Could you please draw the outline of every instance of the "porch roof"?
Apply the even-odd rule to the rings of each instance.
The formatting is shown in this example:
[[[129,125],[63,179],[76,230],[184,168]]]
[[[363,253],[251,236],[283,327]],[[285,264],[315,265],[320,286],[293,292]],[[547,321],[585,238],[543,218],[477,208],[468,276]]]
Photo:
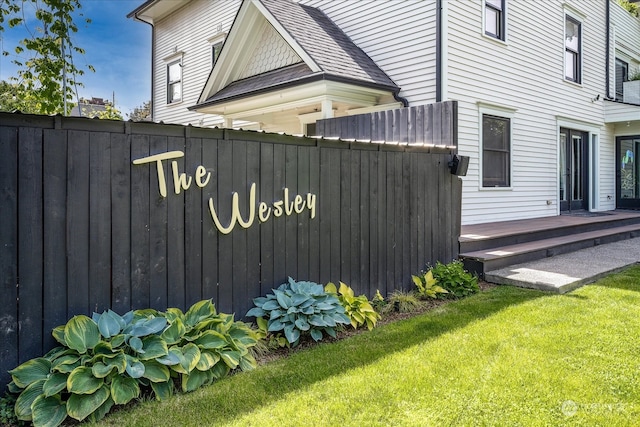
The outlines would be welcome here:
[[[633,104],[616,101],[604,100],[604,122],[607,123],[634,122],[640,122],[640,105]]]

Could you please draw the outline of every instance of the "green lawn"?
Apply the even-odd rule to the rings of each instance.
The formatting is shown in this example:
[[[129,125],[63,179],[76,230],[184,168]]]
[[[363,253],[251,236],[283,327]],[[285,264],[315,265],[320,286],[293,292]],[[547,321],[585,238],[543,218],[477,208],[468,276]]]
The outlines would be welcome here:
[[[620,426],[637,425],[640,415],[640,266],[563,296],[509,287],[497,287],[478,295],[440,307],[420,316],[386,325],[339,342],[321,345],[260,367],[254,371],[229,377],[209,387],[162,402],[146,401],[132,409],[109,415],[101,425],[125,426],[198,426],[207,425],[240,426],[384,426],[551,425]]]

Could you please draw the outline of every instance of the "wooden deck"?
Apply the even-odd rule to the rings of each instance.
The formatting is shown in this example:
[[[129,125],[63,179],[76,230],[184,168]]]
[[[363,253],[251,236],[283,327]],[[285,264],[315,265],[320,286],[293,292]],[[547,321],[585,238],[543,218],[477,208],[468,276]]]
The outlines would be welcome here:
[[[568,215],[462,226],[460,240],[460,257],[464,262],[466,268],[483,276],[485,272],[511,265],[573,251],[601,244],[608,243],[640,236],[640,211],[618,210],[599,213],[578,212]]]

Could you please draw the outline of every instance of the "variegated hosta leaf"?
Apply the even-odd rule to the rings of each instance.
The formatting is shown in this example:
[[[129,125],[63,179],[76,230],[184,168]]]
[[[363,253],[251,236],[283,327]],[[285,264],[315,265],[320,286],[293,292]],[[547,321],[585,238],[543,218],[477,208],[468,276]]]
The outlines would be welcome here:
[[[64,331],[65,327],[64,325],[60,325],[60,326],[55,327],[52,332],[52,335],[56,341],[66,347],[69,347],[64,337]]]
[[[182,352],[184,359],[181,363],[182,367],[189,373],[194,370],[200,358],[200,351],[197,345],[193,344],[194,343],[189,343],[182,348]]]
[[[157,400],[164,400],[170,398],[173,394],[173,381],[165,381],[167,382],[155,383],[151,382],[151,386],[153,390]]]
[[[14,406],[16,416],[20,420],[28,421],[32,420],[32,411],[31,406],[38,396],[43,395],[43,387],[45,380],[41,379],[30,384],[24,389],[17,399]]]
[[[159,363],[156,361],[142,361],[145,369],[143,377],[148,379],[152,382],[165,382],[169,380],[170,376],[170,372],[168,367]]]
[[[216,331],[212,330],[208,330],[203,332],[195,341],[195,344],[199,347],[203,349],[218,349],[223,347],[229,344],[225,336]]]
[[[156,361],[164,365],[171,366],[180,364],[184,358],[181,350],[177,347],[172,347],[168,350],[168,354],[165,356],[157,358]]]
[[[86,353],[87,349],[92,349],[97,345],[100,340],[100,333],[95,322],[88,317],[83,315],[79,315],[74,317],[65,325],[64,332],[64,339],[69,347],[81,353]]]
[[[178,344],[186,332],[186,328],[183,322],[180,318],[177,318],[172,321],[170,326],[162,332],[161,337],[166,343],[168,345]]]
[[[119,334],[122,329],[121,324],[124,323],[119,315],[112,311],[109,310],[102,314],[97,322],[98,327],[100,332],[102,336],[106,338],[110,338]]]
[[[228,368],[234,369],[239,366],[240,360],[240,356],[239,352],[235,351],[224,351],[220,353],[220,355],[221,359],[230,367]]]
[[[181,378],[183,392],[190,392],[197,389],[203,385],[208,381],[208,377],[206,373],[198,370],[194,370],[188,374],[183,374]]]
[[[67,388],[71,393],[78,394],[92,394],[104,384],[103,378],[98,378],[94,376],[90,367],[80,366],[71,372],[67,380]]]
[[[32,419],[34,427],[58,427],[67,417],[66,402],[61,401],[59,396],[44,397],[46,396],[40,394],[32,404]]]
[[[94,423],[100,420],[105,417],[108,412],[110,411],[114,404],[113,399],[109,396],[105,402],[87,417],[87,420]]]
[[[66,389],[67,383],[68,374],[65,374],[56,372],[50,375],[47,379],[43,385],[43,393],[45,397],[53,396],[53,395],[57,394],[63,390]]]
[[[203,350],[201,353],[200,358],[195,368],[202,371],[207,371],[211,369],[220,359],[220,355],[211,351]]]
[[[200,322],[216,314],[215,308],[211,300],[203,300],[193,304],[185,314],[185,324],[189,326],[193,327]]]
[[[42,357],[40,358],[32,359],[7,372],[12,376],[12,379],[17,386],[21,388],[25,388],[32,383],[36,381],[45,380],[51,371],[52,365],[50,361]]]
[[[112,381],[110,389],[112,398],[115,404],[125,404],[140,395],[140,389],[137,381],[133,378],[122,376],[115,376]]]
[[[72,393],[67,402],[67,414],[76,420],[81,421],[88,417],[91,414],[99,409],[108,399],[110,395],[109,385],[103,384],[98,390],[91,394],[78,394]]]
[[[143,354],[139,355],[139,360],[150,360],[155,359],[159,357],[166,356],[168,353],[167,343],[158,335],[150,335],[142,339],[143,349]]]

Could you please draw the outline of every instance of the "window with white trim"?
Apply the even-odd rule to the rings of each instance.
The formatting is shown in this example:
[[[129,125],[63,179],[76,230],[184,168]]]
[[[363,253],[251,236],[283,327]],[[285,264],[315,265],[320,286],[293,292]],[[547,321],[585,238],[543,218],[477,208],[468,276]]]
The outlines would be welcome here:
[[[582,23],[578,20],[568,15],[565,15],[565,79],[577,83],[581,83],[582,67]]]
[[[505,41],[506,15],[506,0],[484,0],[484,34],[499,40]]]
[[[615,97],[616,101],[622,101],[624,93],[623,84],[626,81],[628,81],[628,75],[629,67],[628,63],[616,57],[615,62],[615,90],[616,92]]]
[[[482,114],[482,187],[511,187],[511,119],[507,117],[503,117],[490,114]]]
[[[174,103],[178,102],[182,100],[182,85],[183,81],[182,76],[182,58],[174,61],[167,64],[167,103]]]
[[[223,42],[222,40],[213,44],[212,45],[212,67],[214,66],[219,56],[221,50],[222,48]]]

